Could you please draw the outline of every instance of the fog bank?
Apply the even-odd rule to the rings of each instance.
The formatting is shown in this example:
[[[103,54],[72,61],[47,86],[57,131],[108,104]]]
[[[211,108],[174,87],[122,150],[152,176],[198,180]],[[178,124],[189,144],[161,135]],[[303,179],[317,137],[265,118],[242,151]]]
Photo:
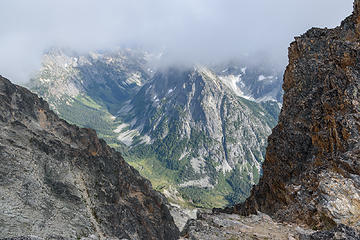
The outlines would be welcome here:
[[[321,27],[333,27],[339,25],[342,19],[351,14],[352,8],[352,0],[256,0],[102,0],[71,0],[1,0],[0,5],[1,12],[0,17],[0,74],[16,82],[25,82],[31,73],[40,68],[42,52],[52,46],[65,47],[84,52],[99,49],[107,49],[117,46],[138,46],[155,51],[164,50],[167,64],[223,61],[241,56],[253,55],[261,58],[262,54],[266,56],[281,67],[285,66],[287,59],[287,48],[293,37],[304,32],[312,26]]]

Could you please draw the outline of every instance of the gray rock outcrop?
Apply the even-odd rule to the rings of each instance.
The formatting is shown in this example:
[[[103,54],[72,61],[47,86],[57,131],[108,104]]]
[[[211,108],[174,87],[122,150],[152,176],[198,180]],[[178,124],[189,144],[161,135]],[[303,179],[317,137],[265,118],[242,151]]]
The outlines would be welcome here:
[[[103,140],[98,138],[94,130],[81,128],[69,124],[60,118],[50,110],[47,103],[26,89],[13,84],[5,78],[0,77],[0,234],[0,238],[7,238],[23,236],[35,236],[46,239],[178,239],[179,232],[166,206],[167,201],[161,194],[153,190],[150,183],[124,161],[120,154],[109,147]]]
[[[238,213],[247,215],[261,211],[284,221],[290,221],[305,224],[317,229],[326,229],[343,224],[359,229],[360,209],[360,66],[360,0],[355,0],[353,14],[344,20],[339,27],[332,29],[323,29],[313,28],[300,37],[295,38],[289,49],[289,63],[285,73],[283,86],[284,92],[283,106],[278,123],[269,139],[269,143],[263,168],[263,176],[258,185],[253,189],[251,197],[244,203],[227,210],[227,212]]]

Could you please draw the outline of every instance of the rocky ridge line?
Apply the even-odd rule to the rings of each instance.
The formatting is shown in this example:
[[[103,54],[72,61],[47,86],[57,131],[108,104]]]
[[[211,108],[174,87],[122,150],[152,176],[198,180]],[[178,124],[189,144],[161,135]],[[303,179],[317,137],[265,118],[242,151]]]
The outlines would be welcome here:
[[[305,224],[316,229],[326,229],[341,224],[359,228],[360,208],[360,93],[360,0],[355,0],[353,14],[344,20],[339,27],[332,29],[325,29],[313,28],[300,37],[295,38],[289,49],[289,64],[285,71],[283,88],[284,92],[283,108],[280,115],[278,124],[269,138],[265,162],[263,166],[263,175],[259,183],[253,190],[250,198],[244,203],[224,211],[246,215],[260,211],[268,214],[280,220]]]
[[[26,89],[13,84],[5,78],[0,77],[0,197],[0,238],[32,235],[47,239],[177,239],[179,232],[166,206],[167,201],[161,194],[153,190],[149,181],[140,176],[138,172],[127,164],[119,153],[110,148],[102,139],[98,139],[95,131],[91,129],[79,128],[59,118],[49,108],[48,104]]]

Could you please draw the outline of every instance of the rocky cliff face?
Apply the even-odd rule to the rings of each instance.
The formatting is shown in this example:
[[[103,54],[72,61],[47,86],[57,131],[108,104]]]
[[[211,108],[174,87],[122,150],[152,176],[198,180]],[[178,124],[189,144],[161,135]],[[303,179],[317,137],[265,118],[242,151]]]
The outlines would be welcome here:
[[[313,28],[300,37],[295,38],[289,49],[289,64],[285,72],[283,88],[284,92],[283,106],[278,123],[269,139],[265,162],[263,166],[263,176],[258,186],[253,189],[251,197],[243,204],[236,206],[228,211],[244,214],[254,213],[258,211],[270,214],[280,219],[307,224],[315,228],[327,228],[341,223],[359,228],[360,210],[360,68],[360,0],[355,0],[353,14],[342,22],[340,26],[334,29],[323,29]]]
[[[165,198],[160,194],[152,189],[151,184],[140,176],[138,172],[127,164],[120,155],[112,149],[102,140],[97,137],[95,131],[91,129],[81,129],[58,118],[49,108],[47,103],[24,88],[12,84],[0,76],[0,223],[0,238],[31,235],[49,239],[177,239],[179,233],[167,208]]]
[[[276,114],[259,104],[238,97],[219,77],[206,67],[198,67],[194,69],[184,70],[173,68],[155,75],[154,79],[144,86],[126,107],[118,112],[128,122],[132,122],[130,129],[138,128],[141,133],[150,137],[151,142],[160,141],[167,141],[169,137],[176,136],[178,143],[177,148],[172,150],[179,153],[169,157],[169,161],[179,162],[183,159],[189,159],[193,170],[197,172],[204,172],[206,162],[205,158],[209,158],[216,163],[216,170],[225,172],[234,169],[238,162],[248,162],[251,168],[250,173],[254,167],[258,172],[263,158],[262,151],[266,143],[266,137],[270,134],[271,128],[276,122]],[[278,105],[274,102],[268,103],[276,112]],[[250,175],[250,180],[254,179]]]
[[[330,230],[315,231],[304,226],[300,226],[287,222],[278,222],[267,215],[260,213],[246,217],[235,214],[214,214],[200,210],[197,215],[197,219],[192,219],[188,221],[182,233],[182,239],[201,240],[205,239],[212,240],[227,240],[232,239],[251,240],[255,239],[260,240],[268,240],[270,239],[283,240],[356,240],[360,239],[360,232],[348,226],[341,224]]]
[[[119,140],[128,137],[128,143],[131,148],[131,153],[147,153],[140,157],[147,157],[152,154],[168,169],[173,173],[173,184],[181,191],[182,195],[192,200],[196,205],[210,207],[224,205],[228,202],[237,202],[246,198],[253,184],[258,181],[264,156],[267,136],[271,133],[271,128],[275,126],[279,107],[277,103],[273,101],[258,103],[240,97],[220,78],[212,71],[203,65],[184,69],[176,67],[160,71],[146,84],[142,88],[132,100],[119,111],[118,116],[124,123],[118,127]]]

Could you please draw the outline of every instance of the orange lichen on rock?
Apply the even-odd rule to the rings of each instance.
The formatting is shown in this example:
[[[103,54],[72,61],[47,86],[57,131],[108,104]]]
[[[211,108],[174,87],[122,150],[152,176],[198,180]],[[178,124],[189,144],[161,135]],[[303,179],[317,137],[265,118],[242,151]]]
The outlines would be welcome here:
[[[250,197],[242,204],[226,209],[227,213],[232,211],[246,215],[261,211],[281,220],[306,224],[311,227],[324,228],[342,223],[357,227],[360,214],[359,208],[360,196],[360,125],[359,108],[360,64],[358,60],[360,55],[360,0],[355,0],[353,14],[342,22],[341,26],[333,29],[325,29],[313,28],[300,37],[295,38],[289,49],[289,63],[285,71],[283,88],[284,92],[283,107],[279,118],[279,122],[269,137],[266,158],[263,167],[263,175],[258,185],[254,188]]]

